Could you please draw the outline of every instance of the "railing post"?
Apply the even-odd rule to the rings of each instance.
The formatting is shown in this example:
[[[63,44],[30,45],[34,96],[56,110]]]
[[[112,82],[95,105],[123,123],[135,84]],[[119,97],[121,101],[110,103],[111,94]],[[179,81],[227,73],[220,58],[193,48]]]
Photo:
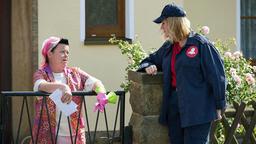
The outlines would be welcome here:
[[[121,103],[120,108],[120,130],[121,144],[124,144],[124,132],[125,118],[125,92],[122,92],[122,94],[120,96]]]
[[[1,93],[0,94],[0,142],[3,143],[4,142],[3,139],[4,138],[3,135],[4,134],[3,131],[3,125],[4,127],[3,118],[4,120],[3,113],[3,104],[2,100],[3,102],[3,97]]]
[[[12,130],[11,123],[8,123],[9,119],[11,119],[11,114],[8,112],[11,112],[11,107],[10,98],[7,97],[1,93],[1,121],[0,130],[1,143],[10,143],[11,140],[11,144],[13,141],[14,143],[12,135]]]

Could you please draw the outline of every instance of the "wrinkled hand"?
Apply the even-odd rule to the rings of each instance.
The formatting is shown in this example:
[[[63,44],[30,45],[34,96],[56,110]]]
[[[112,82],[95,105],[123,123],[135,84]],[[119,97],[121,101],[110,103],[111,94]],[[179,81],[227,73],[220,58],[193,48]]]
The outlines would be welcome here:
[[[72,94],[68,92],[65,92],[61,98],[61,100],[63,103],[67,103],[67,104],[71,102],[72,100]]]
[[[108,100],[105,93],[97,93],[99,94],[95,97],[97,97],[97,101],[99,101],[95,104],[94,111],[95,112],[96,110],[100,110],[98,111],[103,112],[106,104],[108,103]]]
[[[156,65],[152,65],[146,68],[145,69],[146,73],[152,75],[156,75],[157,73],[157,69]]]
[[[61,100],[63,103],[67,103],[67,104],[71,102],[72,100],[72,94],[70,88],[66,85],[64,85],[61,89],[63,93],[62,98],[61,96]]]

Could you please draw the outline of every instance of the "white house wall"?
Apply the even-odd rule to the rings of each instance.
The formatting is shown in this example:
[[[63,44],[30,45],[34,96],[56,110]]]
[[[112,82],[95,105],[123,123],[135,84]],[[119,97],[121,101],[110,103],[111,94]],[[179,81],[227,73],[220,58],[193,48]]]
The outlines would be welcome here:
[[[227,39],[232,37],[236,38],[237,36],[237,18],[240,19],[240,17],[237,17],[237,2],[234,0],[184,0],[184,7],[187,11],[188,17],[191,21],[193,28],[196,29],[198,24],[202,26],[206,25],[210,27],[210,32],[209,37],[213,40],[217,39],[218,38],[223,39]]]

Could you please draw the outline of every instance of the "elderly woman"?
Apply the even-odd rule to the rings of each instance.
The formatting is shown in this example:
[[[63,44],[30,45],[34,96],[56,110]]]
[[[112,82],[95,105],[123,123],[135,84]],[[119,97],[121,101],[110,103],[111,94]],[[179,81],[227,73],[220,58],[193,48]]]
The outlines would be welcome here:
[[[97,79],[88,74],[79,68],[67,66],[69,58],[69,44],[67,39],[56,37],[50,37],[44,41],[42,47],[42,54],[44,59],[40,68],[40,69],[35,72],[33,77],[34,85],[34,91],[42,91],[46,92],[51,93],[58,89],[62,91],[62,95],[61,99],[63,103],[68,103],[74,101],[78,105],[77,109],[80,109],[81,105],[81,97],[76,96],[72,96],[71,91],[80,91],[84,90],[86,91],[97,90],[97,93],[105,93],[105,89],[101,82]],[[43,100],[42,96],[36,99],[36,113],[34,122],[33,133],[34,142],[36,141],[41,144],[51,144],[53,139],[55,144],[56,133],[57,135],[58,120],[60,115],[60,111],[49,97],[46,97],[47,106],[49,115],[50,124],[49,126],[46,107],[41,107]],[[79,112],[77,111],[69,116],[71,128],[71,132],[73,141],[75,140],[76,130],[78,124],[78,132],[76,142],[78,144],[86,144],[85,133],[85,128],[82,116],[82,113],[79,118]],[[62,115],[57,139],[57,143],[62,144],[67,144],[71,143],[71,139],[67,117]],[[40,126],[39,127],[40,110],[43,109]],[[37,132],[39,133],[37,138]]]
[[[161,29],[165,38],[167,39],[160,49],[142,61],[139,71],[144,71],[148,74],[153,75],[159,71],[163,71],[163,99],[160,117],[159,119],[160,123],[168,126],[169,132],[169,137],[172,144],[205,144],[208,140],[208,135],[210,130],[211,122],[222,117],[220,112],[225,109],[226,105],[225,90],[225,76],[223,63],[217,50],[209,40],[203,36],[192,31],[190,27],[190,21],[187,19],[185,11],[180,7],[175,4],[169,4],[164,7],[160,16],[154,22],[161,25]]]

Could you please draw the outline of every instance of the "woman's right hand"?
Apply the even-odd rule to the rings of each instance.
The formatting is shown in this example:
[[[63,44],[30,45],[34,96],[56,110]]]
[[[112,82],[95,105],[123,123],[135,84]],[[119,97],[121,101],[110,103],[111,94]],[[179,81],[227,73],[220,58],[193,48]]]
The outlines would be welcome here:
[[[145,69],[146,73],[152,75],[156,75],[157,73],[157,69],[156,65],[152,65],[146,68]]]

